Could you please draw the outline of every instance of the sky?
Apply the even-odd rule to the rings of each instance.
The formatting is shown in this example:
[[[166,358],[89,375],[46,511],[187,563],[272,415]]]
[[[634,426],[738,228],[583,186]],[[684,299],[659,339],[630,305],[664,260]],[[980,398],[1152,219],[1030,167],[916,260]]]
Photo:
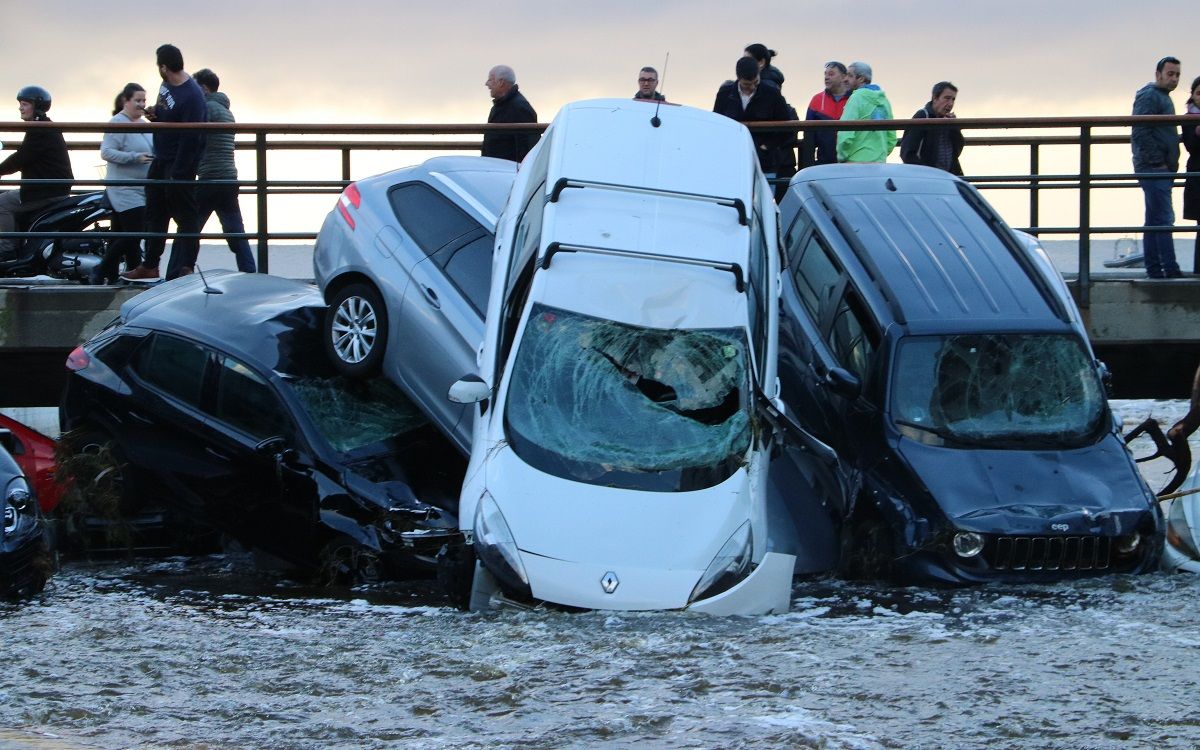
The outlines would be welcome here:
[[[727,1],[485,2],[462,0],[449,4],[364,0],[206,0],[201,3],[135,2],[131,0],[42,0],[7,4],[0,35],[8,63],[0,69],[0,93],[36,83],[52,91],[52,117],[60,121],[107,122],[115,94],[130,80],[156,90],[155,47],[169,41],[182,49],[189,72],[206,66],[218,73],[239,123],[452,123],[485,121],[491,103],[483,83],[492,64],[513,66],[521,88],[545,123],[566,102],[600,96],[631,97],[641,65],[657,66],[667,99],[708,109],[747,44],[758,41],[779,52],[774,64],[785,73],[784,95],[801,112],[821,86],[824,61],[868,61],[899,117],[906,117],[926,103],[932,83],[948,78],[959,87],[958,116],[1127,115],[1136,89],[1153,78],[1154,62],[1167,53],[1182,58],[1184,83],[1174,96],[1178,110],[1184,107],[1186,85],[1200,70],[1200,57],[1190,62],[1191,20],[1181,8],[1116,0],[923,0],[919,2],[768,0],[737,6]],[[968,172],[987,172],[993,165],[969,151],[962,160]],[[1127,169],[1125,154],[1113,169]],[[18,120],[15,98],[10,117]]]

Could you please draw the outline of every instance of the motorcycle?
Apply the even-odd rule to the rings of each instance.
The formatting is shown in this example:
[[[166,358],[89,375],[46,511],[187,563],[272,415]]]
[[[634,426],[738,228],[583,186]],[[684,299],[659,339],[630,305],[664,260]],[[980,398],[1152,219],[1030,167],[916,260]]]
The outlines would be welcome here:
[[[15,250],[11,253],[0,257],[0,278],[44,276],[86,283],[103,259],[108,244],[111,240],[107,238],[114,212],[103,191],[67,196],[55,203],[19,220],[17,231],[48,233],[88,233],[86,237],[36,237],[18,238]]]

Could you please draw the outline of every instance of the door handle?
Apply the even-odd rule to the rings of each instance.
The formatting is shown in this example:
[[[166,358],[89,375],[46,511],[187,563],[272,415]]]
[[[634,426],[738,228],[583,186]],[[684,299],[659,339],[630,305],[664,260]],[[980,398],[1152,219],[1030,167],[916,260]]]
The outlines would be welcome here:
[[[229,456],[220,451],[215,449],[210,446],[205,446],[204,450],[206,453],[223,461],[228,461],[230,460]]]
[[[440,301],[436,292],[432,287],[422,285],[423,292],[426,298],[434,308],[440,309]]]

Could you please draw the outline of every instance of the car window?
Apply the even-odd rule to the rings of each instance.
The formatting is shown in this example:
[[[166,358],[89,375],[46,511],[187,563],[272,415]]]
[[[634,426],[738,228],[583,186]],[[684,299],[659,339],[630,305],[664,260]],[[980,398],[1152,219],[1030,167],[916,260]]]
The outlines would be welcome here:
[[[135,370],[142,379],[156,388],[192,406],[199,407],[201,400],[205,366],[209,354],[208,350],[194,343],[168,335],[157,334],[141,349],[135,363]]]
[[[291,422],[277,396],[264,379],[244,364],[232,358],[222,356],[217,385],[217,399],[213,416],[224,423],[258,440],[279,436],[292,438]]]
[[[812,221],[804,211],[800,211],[785,234],[783,242],[787,255],[786,260],[788,264],[794,267],[798,264],[800,252],[805,246],[807,239],[806,234],[812,226]]]
[[[470,303],[481,316],[486,312],[490,288],[490,280],[494,243],[494,236],[486,232],[456,248],[440,254],[435,257],[453,284],[463,293]]]
[[[760,374],[766,355],[767,329],[766,302],[769,298],[767,245],[762,218],[756,207],[751,227],[747,295],[747,300],[749,307],[750,329],[753,337],[753,348]]]
[[[394,212],[401,225],[417,244],[427,255],[432,254],[449,242],[470,231],[481,228],[478,222],[444,196],[423,183],[408,183],[391,188],[389,198]]]
[[[848,290],[839,303],[829,334],[828,341],[839,364],[857,375],[863,383],[866,383],[871,361],[878,343],[878,336],[872,323],[863,312],[855,294]]]
[[[841,279],[841,273],[818,234],[812,233],[805,243],[799,262],[792,271],[796,288],[803,303],[818,324],[822,321],[822,309],[827,307],[833,299],[833,293]]]

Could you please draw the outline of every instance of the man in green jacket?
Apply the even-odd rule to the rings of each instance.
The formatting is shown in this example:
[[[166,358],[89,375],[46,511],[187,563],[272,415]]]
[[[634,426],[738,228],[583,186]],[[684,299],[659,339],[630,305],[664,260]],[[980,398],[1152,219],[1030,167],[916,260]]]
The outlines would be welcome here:
[[[886,95],[878,85],[872,83],[872,69],[867,63],[855,62],[848,65],[848,81],[853,90],[840,119],[844,121],[853,120],[893,120],[892,109]],[[838,162],[857,163],[884,162],[897,143],[896,130],[847,130],[838,130],[837,145]]]

